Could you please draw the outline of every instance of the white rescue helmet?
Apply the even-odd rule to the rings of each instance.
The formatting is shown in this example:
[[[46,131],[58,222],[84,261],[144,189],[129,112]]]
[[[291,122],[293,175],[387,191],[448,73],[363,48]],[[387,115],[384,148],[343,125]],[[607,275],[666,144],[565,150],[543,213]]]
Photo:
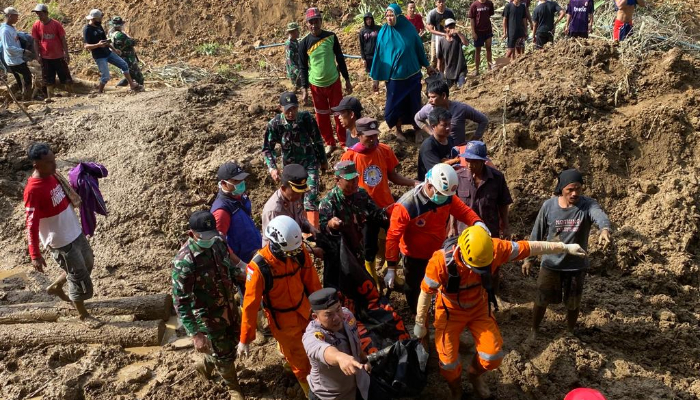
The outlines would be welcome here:
[[[268,224],[264,233],[266,238],[280,247],[284,252],[292,252],[300,247],[303,239],[301,230],[296,221],[288,216],[281,215],[272,219]]]
[[[439,194],[446,196],[452,196],[456,194],[458,185],[458,177],[453,167],[444,163],[438,163],[431,168],[426,175],[426,182],[431,184]]]

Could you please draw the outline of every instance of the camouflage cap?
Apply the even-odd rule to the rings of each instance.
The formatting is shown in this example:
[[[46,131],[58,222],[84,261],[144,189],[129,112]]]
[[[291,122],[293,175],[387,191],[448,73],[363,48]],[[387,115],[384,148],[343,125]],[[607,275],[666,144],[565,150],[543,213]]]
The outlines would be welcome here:
[[[354,179],[359,175],[357,171],[355,163],[352,161],[347,160],[339,162],[334,166],[335,176],[339,177],[346,180],[350,180]]]
[[[299,30],[299,26],[298,23],[294,22],[291,22],[287,24],[287,28],[286,31],[288,32],[296,30]]]

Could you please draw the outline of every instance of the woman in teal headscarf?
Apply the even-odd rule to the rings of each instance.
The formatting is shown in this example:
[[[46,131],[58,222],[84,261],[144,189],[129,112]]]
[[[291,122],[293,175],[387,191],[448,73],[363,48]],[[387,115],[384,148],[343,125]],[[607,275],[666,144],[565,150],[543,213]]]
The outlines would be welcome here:
[[[413,25],[402,14],[401,9],[398,4],[391,4],[387,7],[385,15],[387,23],[383,25],[378,35],[370,76],[375,82],[374,90],[378,90],[378,81],[387,81],[387,95],[384,118],[390,128],[396,127],[397,137],[400,141],[404,139],[401,128],[402,121],[413,121],[415,115],[421,108],[422,67],[426,67],[429,75],[435,72],[428,62],[422,42]]]

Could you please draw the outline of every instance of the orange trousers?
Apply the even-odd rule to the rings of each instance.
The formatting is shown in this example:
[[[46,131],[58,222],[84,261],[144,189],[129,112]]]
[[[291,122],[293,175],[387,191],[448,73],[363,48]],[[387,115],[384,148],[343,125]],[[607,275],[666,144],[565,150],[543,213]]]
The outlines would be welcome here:
[[[298,381],[306,383],[306,379],[310,372],[311,368],[310,363],[302,342],[302,338],[309,321],[301,317],[298,313],[294,312],[297,317],[297,323],[293,326],[285,326],[278,330],[270,315],[270,331],[279,344],[280,350],[290,365],[294,374]]]
[[[461,378],[462,366],[459,351],[459,336],[465,328],[469,329],[474,339],[478,361],[478,365],[482,368],[482,372],[499,368],[503,358],[502,346],[503,341],[495,319],[488,315],[488,304],[486,300],[482,300],[473,307],[464,309],[450,307],[447,299],[443,304],[442,293],[439,293],[436,300],[435,329],[435,341],[440,363],[440,373],[449,383]],[[444,305],[448,305],[447,310]]]

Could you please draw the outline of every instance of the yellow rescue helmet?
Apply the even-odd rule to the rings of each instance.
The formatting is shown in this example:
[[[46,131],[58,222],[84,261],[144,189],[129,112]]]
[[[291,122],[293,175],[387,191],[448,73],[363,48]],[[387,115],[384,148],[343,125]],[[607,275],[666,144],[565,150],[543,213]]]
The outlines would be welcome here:
[[[458,239],[458,244],[460,251],[460,255],[463,261],[471,267],[480,268],[488,266],[492,263],[494,256],[493,243],[492,239],[486,230],[479,226],[471,226],[464,230]]]

